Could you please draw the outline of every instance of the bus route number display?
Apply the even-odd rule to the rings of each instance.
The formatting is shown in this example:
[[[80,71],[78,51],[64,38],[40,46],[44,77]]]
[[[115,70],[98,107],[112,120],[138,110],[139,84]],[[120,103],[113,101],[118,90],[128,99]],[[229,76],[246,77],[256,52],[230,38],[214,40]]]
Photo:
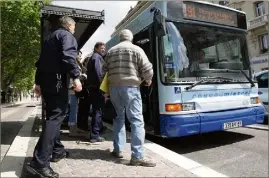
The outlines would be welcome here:
[[[226,25],[231,26],[238,27],[237,20],[237,13],[227,9],[220,8],[215,6],[187,1],[186,3],[184,0],[183,6],[183,10],[184,18],[186,19],[190,19],[200,21],[208,22]]]

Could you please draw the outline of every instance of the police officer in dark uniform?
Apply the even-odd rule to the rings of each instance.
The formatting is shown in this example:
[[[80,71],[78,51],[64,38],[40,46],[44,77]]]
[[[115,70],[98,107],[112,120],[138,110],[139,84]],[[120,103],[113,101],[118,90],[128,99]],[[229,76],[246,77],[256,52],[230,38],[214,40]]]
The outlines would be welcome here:
[[[90,58],[87,64],[87,85],[89,92],[89,99],[92,106],[92,115],[91,126],[90,141],[93,142],[102,142],[106,139],[100,136],[101,132],[105,131],[107,127],[104,127],[102,122],[104,103],[104,97],[101,92],[100,90],[101,80],[101,75],[102,69],[103,57],[105,54],[105,44],[102,42],[97,42],[94,47],[94,52]]]
[[[40,57],[36,64],[37,69],[35,79],[35,93],[40,96],[41,94],[46,104],[46,116],[45,127],[41,134],[34,151],[33,158],[29,165],[26,167],[28,171],[41,177],[46,177],[55,178],[60,177],[58,173],[54,172],[50,166],[50,162],[57,162],[64,158],[68,155],[64,148],[63,144],[60,141],[60,127],[64,119],[68,104],[68,92],[70,77],[73,79],[73,87],[74,91],[78,92],[82,90],[81,84],[79,79],[80,73],[76,60],[77,56],[77,41],[73,35],[75,31],[75,21],[71,18],[67,16],[63,16],[59,20],[60,27],[49,34],[46,38],[42,47]]]

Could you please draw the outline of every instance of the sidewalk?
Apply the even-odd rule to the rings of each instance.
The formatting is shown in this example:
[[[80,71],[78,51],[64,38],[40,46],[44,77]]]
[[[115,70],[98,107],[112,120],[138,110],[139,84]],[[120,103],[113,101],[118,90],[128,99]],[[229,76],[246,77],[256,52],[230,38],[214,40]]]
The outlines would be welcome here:
[[[36,98],[35,100],[33,100],[30,98],[25,98],[23,99],[21,100],[23,101],[14,102],[6,103],[2,104],[1,102],[0,108],[4,108],[13,106],[22,104],[31,103],[36,104],[41,103],[41,99],[40,98],[37,102]]]
[[[128,137],[126,148],[124,152],[124,159],[116,159],[110,155],[109,149],[112,149],[112,131],[108,130],[103,136],[108,140],[102,143],[94,144],[81,139],[68,137],[68,133],[66,130],[61,136],[62,143],[65,145],[66,150],[70,152],[70,158],[64,159],[57,163],[51,163],[51,167],[60,174],[60,177],[195,177],[195,175],[171,162],[165,159],[161,156],[145,148],[146,156],[156,162],[157,166],[152,168],[129,166],[130,154],[130,145]],[[41,128],[39,119],[36,119],[33,125],[31,135],[29,140],[24,163],[30,162],[34,148],[38,139],[39,132],[37,131]],[[2,169],[3,175],[12,175],[6,173],[12,173],[18,177],[26,178],[33,177],[25,169],[22,165],[16,165],[22,168],[15,168],[16,166],[11,166],[14,162],[9,165],[2,165]],[[39,105],[36,113],[41,113],[41,108]],[[10,158],[10,162],[17,160],[15,158]],[[17,153],[17,155],[22,155],[24,154]],[[30,120],[27,124],[30,125]],[[31,128],[29,125],[27,128]]]

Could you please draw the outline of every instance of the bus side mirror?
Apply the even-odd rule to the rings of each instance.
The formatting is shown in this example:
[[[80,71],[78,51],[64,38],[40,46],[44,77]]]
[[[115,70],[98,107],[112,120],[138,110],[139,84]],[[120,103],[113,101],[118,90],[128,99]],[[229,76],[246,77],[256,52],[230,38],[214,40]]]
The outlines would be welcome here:
[[[149,11],[154,13],[153,20],[153,27],[155,34],[159,37],[165,36],[167,34],[166,30],[166,26],[165,17],[162,15],[161,10],[155,7],[152,7],[154,8],[150,8],[152,9]]]

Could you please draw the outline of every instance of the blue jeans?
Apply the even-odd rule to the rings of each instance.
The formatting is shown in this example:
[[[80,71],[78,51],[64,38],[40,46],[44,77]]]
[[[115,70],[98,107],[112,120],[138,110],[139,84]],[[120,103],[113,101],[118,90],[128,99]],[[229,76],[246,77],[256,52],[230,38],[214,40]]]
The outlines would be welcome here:
[[[114,120],[113,124],[113,128],[114,132],[113,131],[114,139],[113,144],[115,152],[122,152],[126,143],[125,117],[125,111],[129,121],[131,125],[131,135],[132,139],[131,144],[132,157],[135,157],[139,159],[144,157],[144,151],[143,146],[145,138],[144,120],[142,113],[142,102],[141,97],[140,88],[136,87],[128,87],[117,86],[113,87],[110,87],[110,98],[113,105],[116,111],[117,116]]]
[[[69,100],[70,106],[69,119],[68,124],[69,126],[74,125],[76,125],[77,121],[78,104],[78,99],[76,95],[74,94],[69,94]]]

